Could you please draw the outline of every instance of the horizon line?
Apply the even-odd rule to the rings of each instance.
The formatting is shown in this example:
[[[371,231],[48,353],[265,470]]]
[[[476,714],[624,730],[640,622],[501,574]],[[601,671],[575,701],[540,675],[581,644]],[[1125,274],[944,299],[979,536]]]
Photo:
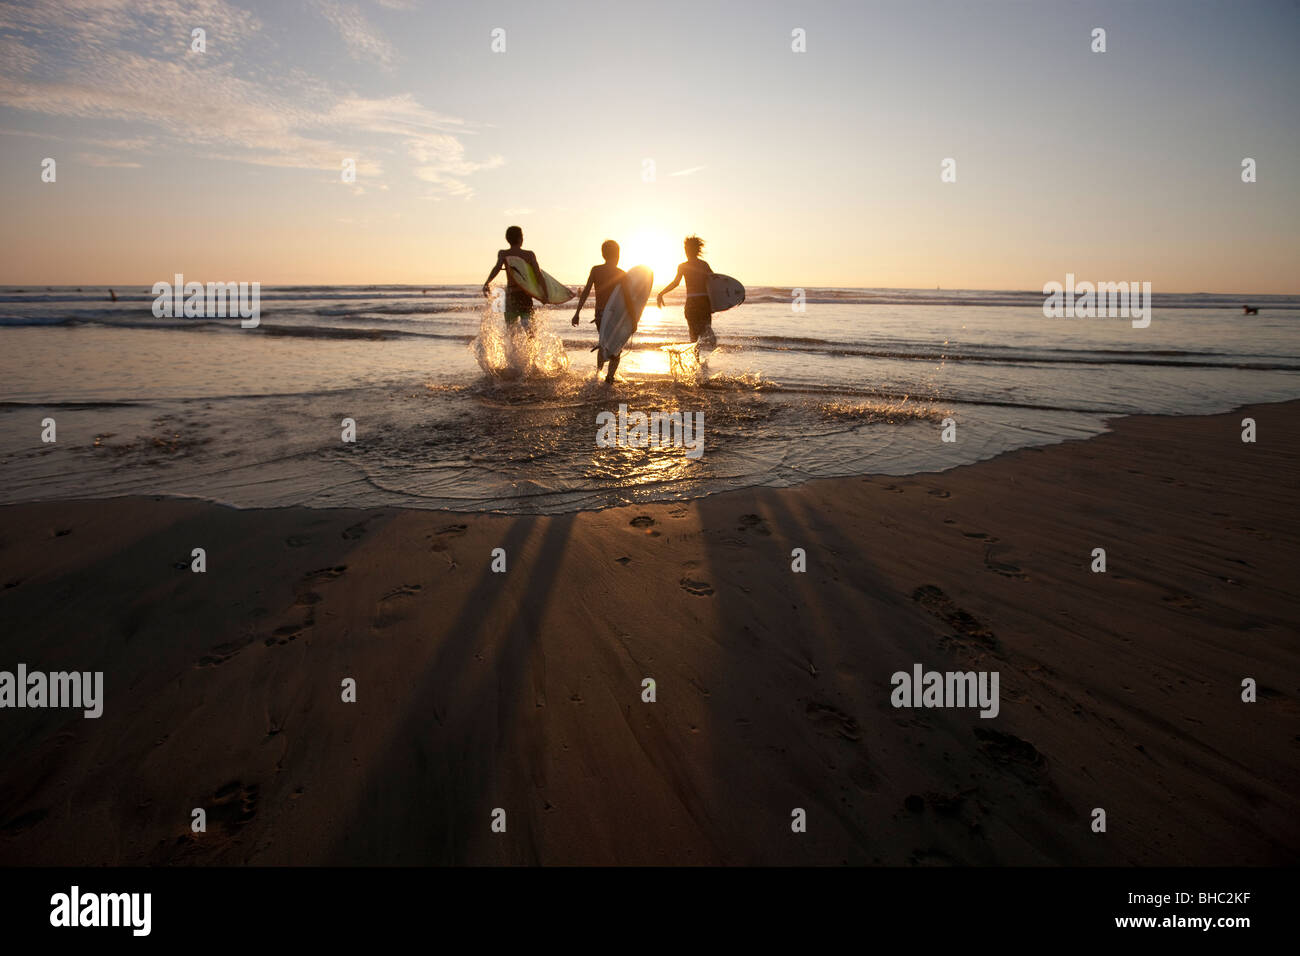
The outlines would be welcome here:
[[[997,292],[1050,294],[1038,289],[1021,289],[998,287],[958,287],[876,286],[832,285],[804,285],[785,283],[753,283],[746,288],[868,291],[921,292]],[[480,287],[478,281],[417,283],[407,282],[333,283],[317,282],[272,282],[264,280],[209,279],[193,281],[212,282],[258,282],[260,287],[279,288],[347,288],[402,287],[424,289],[442,287]],[[161,280],[156,279],[150,282],[92,283],[0,283],[0,290],[19,292],[92,288],[113,289],[129,289],[139,286],[148,286],[151,294],[153,285]],[[1257,292],[1197,290],[1152,290],[1150,295],[1206,295],[1256,297],[1300,296],[1300,292]],[[576,283],[565,283],[583,286],[585,279]],[[679,295],[675,289],[669,296]]]

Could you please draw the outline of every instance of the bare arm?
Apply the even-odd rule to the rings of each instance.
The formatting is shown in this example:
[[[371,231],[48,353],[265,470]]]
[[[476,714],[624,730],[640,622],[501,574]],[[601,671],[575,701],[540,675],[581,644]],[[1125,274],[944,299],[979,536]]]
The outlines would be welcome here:
[[[672,282],[663,288],[657,295],[657,304],[661,309],[663,306],[663,299],[666,294],[674,290],[680,283],[683,277],[683,273],[682,266],[679,265],[676,275]]]
[[[576,327],[579,323],[579,315],[593,285],[595,280],[595,269],[593,268],[589,274],[589,277],[579,299],[572,321],[572,325]]]
[[[499,273],[502,269],[504,264],[504,259],[499,252],[496,264],[485,281],[483,288],[483,293],[485,296],[489,295],[489,287],[491,282]]]

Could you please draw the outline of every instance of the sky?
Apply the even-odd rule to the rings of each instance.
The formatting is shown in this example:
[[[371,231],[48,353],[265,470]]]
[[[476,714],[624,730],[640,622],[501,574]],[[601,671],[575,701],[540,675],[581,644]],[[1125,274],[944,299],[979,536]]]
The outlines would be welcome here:
[[[182,272],[188,280],[296,284],[465,283],[485,280],[508,225],[519,224],[544,269],[569,284],[582,281],[607,237],[623,244],[623,265],[650,264],[662,285],[680,259],[685,234],[704,236],[708,261],[749,285],[1033,289],[1071,273],[1095,281],[1151,281],[1154,292],[1300,292],[1300,3],[1090,2],[770,2],[422,2],[418,0],[0,0],[0,284],[150,284]],[[1255,159],[1257,182],[1241,182],[1243,158]],[[1091,51],[1096,27],[1106,29],[1106,53]],[[956,182],[941,181],[942,163],[955,159]],[[204,29],[206,50],[192,50],[192,29]],[[43,160],[55,160],[55,181],[42,181]],[[355,182],[344,182],[344,160],[355,160]]]

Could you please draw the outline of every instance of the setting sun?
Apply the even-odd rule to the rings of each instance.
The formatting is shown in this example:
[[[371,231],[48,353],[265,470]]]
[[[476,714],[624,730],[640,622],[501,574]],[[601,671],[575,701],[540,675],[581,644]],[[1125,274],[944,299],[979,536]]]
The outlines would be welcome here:
[[[681,237],[674,238],[661,231],[642,230],[634,234],[625,242],[620,243],[621,253],[619,266],[626,270],[638,265],[647,265],[654,272],[654,292],[671,281],[676,272],[677,265],[684,260]]]

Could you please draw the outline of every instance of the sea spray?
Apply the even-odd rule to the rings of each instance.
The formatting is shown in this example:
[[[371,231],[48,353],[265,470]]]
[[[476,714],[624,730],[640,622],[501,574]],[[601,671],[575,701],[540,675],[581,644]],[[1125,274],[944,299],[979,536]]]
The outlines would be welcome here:
[[[669,360],[669,371],[674,380],[683,381],[689,384],[703,385],[709,377],[709,357],[717,345],[717,339],[710,327],[691,347],[671,347],[667,349]]]
[[[551,378],[564,373],[569,367],[568,355],[561,337],[548,329],[545,312],[535,311],[528,326],[523,319],[507,325],[499,313],[488,309],[482,315],[478,336],[472,342],[470,348],[483,371],[497,379],[512,380],[523,378]]]

